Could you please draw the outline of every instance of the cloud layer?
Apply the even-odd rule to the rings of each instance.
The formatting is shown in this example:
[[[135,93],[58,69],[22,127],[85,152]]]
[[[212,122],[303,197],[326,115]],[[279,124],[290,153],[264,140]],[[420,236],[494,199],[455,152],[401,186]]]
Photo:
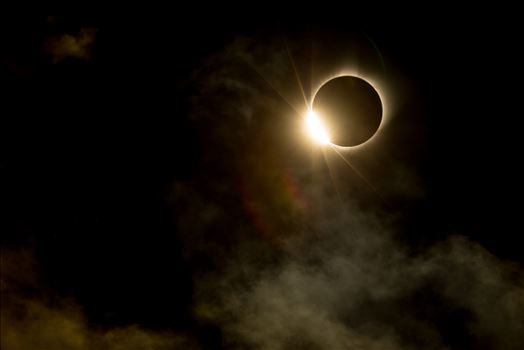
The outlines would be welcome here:
[[[303,67],[316,66],[318,79],[333,72],[317,72],[324,64],[315,64],[315,54],[308,55],[298,41],[284,42],[278,34],[264,33],[259,37],[238,39],[203,63],[186,85],[191,97],[190,119],[201,149],[192,179],[175,181],[171,188],[170,203],[185,262],[190,267],[194,286],[192,310],[196,324],[211,324],[221,331],[221,338],[212,348],[273,350],[282,349],[524,349],[524,276],[520,266],[501,260],[476,243],[458,235],[443,235],[442,239],[428,247],[416,248],[399,238],[402,232],[395,213],[391,213],[374,191],[379,191],[388,199],[397,197],[418,198],[423,195],[419,181],[409,165],[395,159],[397,148],[381,139],[351,159],[362,174],[358,176],[336,155],[315,148],[303,134],[301,114],[306,107],[289,57],[297,57],[295,67],[304,77],[306,97],[314,87],[316,76],[303,74]],[[2,279],[1,346],[5,350],[52,349],[197,349],[208,347],[205,339],[175,331],[150,330],[134,325],[106,329],[89,323],[81,306],[49,289],[32,250],[5,247],[2,251]],[[55,63],[70,57],[88,60],[94,32],[86,29],[77,36],[56,37],[47,44]],[[367,176],[376,188],[371,190],[361,176]],[[359,47],[348,45],[349,53]]]

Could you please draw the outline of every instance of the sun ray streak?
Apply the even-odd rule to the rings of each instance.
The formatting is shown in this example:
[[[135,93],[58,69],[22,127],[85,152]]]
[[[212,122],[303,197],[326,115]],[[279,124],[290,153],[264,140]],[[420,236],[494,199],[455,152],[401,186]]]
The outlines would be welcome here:
[[[286,98],[284,96],[269,80],[265,78],[261,72],[253,65],[249,63],[248,64],[253,70],[279,97],[293,109],[298,116],[302,115],[301,114],[295,106]]]
[[[343,202],[342,197],[338,188],[332,168],[326,155],[325,149],[322,149],[322,154],[328,170],[333,186],[337,195],[337,197],[341,205],[343,205]]]
[[[283,39],[286,50],[288,56],[294,72],[296,80],[304,100],[306,107],[309,108],[309,103],[305,93],[305,91],[299,75],[298,72],[297,68],[286,40],[284,35]]]
[[[362,179],[377,196],[386,204],[387,204],[386,200],[384,198],[374,186],[367,180],[365,176],[354,167],[341,153],[337,150],[335,146],[331,146],[331,147],[340,157],[355,173],[356,174]]]

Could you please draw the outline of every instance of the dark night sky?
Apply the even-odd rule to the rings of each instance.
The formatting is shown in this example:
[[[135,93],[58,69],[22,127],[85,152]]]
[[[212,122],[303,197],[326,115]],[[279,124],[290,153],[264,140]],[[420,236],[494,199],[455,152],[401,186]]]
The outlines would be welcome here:
[[[166,16],[33,16],[2,19],[2,151],[1,159],[3,215],[2,224],[2,349],[174,349],[342,349],[520,349],[524,343],[524,291],[521,216],[522,176],[520,142],[522,59],[517,21],[488,8],[476,15],[470,10],[390,18],[379,25],[348,25],[344,16],[304,21],[301,16],[283,15],[271,20],[262,15],[203,15],[186,9]],[[372,146],[356,153],[352,162],[379,193],[380,197],[334,154],[324,155],[300,132],[299,117],[273,88],[298,107],[301,99],[289,57],[293,57],[299,76],[306,86],[315,86],[315,72],[330,71],[330,61],[355,63],[387,85],[388,98],[394,99],[387,128]]]

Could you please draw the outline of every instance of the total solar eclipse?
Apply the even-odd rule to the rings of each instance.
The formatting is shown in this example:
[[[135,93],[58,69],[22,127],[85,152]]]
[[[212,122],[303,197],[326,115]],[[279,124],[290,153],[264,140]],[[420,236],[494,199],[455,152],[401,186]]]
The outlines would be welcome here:
[[[363,79],[355,76],[341,76],[329,80],[319,88],[312,101],[312,108],[308,116],[308,124],[313,136],[321,144],[331,144],[344,147],[353,147],[363,144],[377,132],[382,120],[383,109],[380,96],[373,86]]]

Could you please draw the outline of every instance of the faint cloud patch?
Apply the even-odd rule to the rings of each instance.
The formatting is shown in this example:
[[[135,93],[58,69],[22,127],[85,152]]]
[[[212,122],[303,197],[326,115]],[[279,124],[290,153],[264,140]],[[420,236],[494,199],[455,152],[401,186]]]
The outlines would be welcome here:
[[[60,63],[67,59],[89,60],[92,55],[92,48],[95,41],[96,33],[96,28],[83,28],[76,35],[66,34],[59,36],[54,36],[47,39],[44,44],[44,48],[46,52],[51,58],[52,63]]]

